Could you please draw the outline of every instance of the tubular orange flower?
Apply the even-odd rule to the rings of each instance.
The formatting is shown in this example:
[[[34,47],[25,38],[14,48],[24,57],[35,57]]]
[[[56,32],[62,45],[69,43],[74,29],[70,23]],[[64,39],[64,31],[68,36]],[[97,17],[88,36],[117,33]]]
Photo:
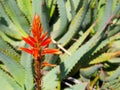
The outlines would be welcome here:
[[[22,47],[20,47],[20,50],[22,50],[30,54],[33,54],[33,51],[29,49]]]
[[[25,48],[21,47],[20,49],[28,53],[33,55],[35,59],[40,56],[42,56],[46,54],[58,54],[62,53],[58,50],[60,49],[48,49],[47,47],[51,42],[51,40],[50,35],[48,38],[47,33],[48,32],[42,33],[43,31],[43,27],[41,25],[40,21],[40,17],[36,14],[35,14],[32,24],[32,29],[31,27],[33,36],[23,37],[22,37],[25,42],[30,45],[30,46],[29,50],[28,48]]]
[[[60,54],[61,52],[57,49],[50,49],[46,48],[42,51],[42,55],[49,54]]]

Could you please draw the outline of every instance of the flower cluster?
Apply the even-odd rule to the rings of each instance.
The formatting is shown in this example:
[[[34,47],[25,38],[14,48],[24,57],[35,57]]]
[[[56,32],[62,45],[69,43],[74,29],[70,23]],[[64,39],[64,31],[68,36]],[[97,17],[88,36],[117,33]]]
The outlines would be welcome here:
[[[58,50],[60,49],[49,49],[48,47],[51,42],[51,37],[49,36],[47,36],[47,32],[43,33],[43,28],[40,22],[40,17],[36,14],[35,14],[32,24],[32,29],[31,27],[32,31],[32,36],[30,36],[30,35],[26,37],[22,37],[25,42],[30,45],[30,48],[21,47],[20,49],[32,55],[33,55],[33,56],[35,60],[39,57],[41,58],[42,57],[46,54],[58,54],[62,53]],[[52,65],[46,62],[41,63],[45,66],[52,66]]]

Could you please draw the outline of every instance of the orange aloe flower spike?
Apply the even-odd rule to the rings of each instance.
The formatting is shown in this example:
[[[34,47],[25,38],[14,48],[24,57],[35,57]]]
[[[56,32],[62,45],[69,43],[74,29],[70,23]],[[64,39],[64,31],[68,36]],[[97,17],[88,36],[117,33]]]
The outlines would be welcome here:
[[[60,49],[49,49],[47,48],[51,41],[51,38],[47,36],[47,32],[43,33],[43,28],[40,22],[40,18],[36,13],[33,19],[32,26],[31,30],[32,28],[32,35],[34,36],[23,37],[23,39],[26,43],[30,45],[30,48],[26,48],[22,47],[19,49],[22,50],[28,53],[33,55],[34,61],[35,78],[36,88],[36,90],[40,89],[41,90],[41,79],[42,81],[41,77],[42,79],[41,74],[41,68],[42,70],[41,65],[42,67],[47,66],[57,66],[53,64],[51,64],[47,62],[42,61],[43,56],[46,54],[59,54],[62,52],[58,50]]]

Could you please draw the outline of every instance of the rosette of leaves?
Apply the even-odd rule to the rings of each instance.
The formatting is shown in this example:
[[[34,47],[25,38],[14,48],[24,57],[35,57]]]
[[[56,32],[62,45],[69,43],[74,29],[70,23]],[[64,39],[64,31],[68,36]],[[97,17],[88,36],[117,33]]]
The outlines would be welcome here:
[[[0,0],[0,62],[0,89],[9,90],[35,90],[35,84],[33,78],[34,74],[33,70],[33,61],[31,56],[23,52],[18,51],[18,47],[24,46],[24,42],[23,42],[21,37],[31,33],[30,30],[30,24],[32,20],[33,15],[36,13],[40,15],[42,26],[44,27],[44,31],[48,31],[52,38],[55,45],[50,45],[50,47],[59,47],[63,52],[61,55],[57,56],[46,55],[45,60],[51,62],[49,63],[58,64],[55,68],[44,68],[45,75],[43,77],[42,83],[43,90],[82,90],[89,89],[87,90],[98,89],[111,89],[118,90],[120,87],[120,83],[119,85],[120,79],[119,77],[120,73],[119,69],[120,57],[119,59],[120,53],[119,48],[120,40],[120,19],[119,21],[120,15],[120,0]],[[71,77],[74,79],[69,79]]]

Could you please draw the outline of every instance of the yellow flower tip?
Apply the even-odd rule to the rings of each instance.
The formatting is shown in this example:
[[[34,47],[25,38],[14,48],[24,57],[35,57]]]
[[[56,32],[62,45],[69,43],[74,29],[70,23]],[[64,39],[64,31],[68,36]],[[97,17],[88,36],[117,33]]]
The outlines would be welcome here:
[[[39,15],[37,14],[35,14],[34,17],[34,19],[39,19]]]
[[[20,47],[16,50],[18,50],[22,51],[24,47]]]
[[[62,52],[60,51],[58,51],[54,54],[62,54]]]
[[[17,50],[22,50],[20,46]]]

